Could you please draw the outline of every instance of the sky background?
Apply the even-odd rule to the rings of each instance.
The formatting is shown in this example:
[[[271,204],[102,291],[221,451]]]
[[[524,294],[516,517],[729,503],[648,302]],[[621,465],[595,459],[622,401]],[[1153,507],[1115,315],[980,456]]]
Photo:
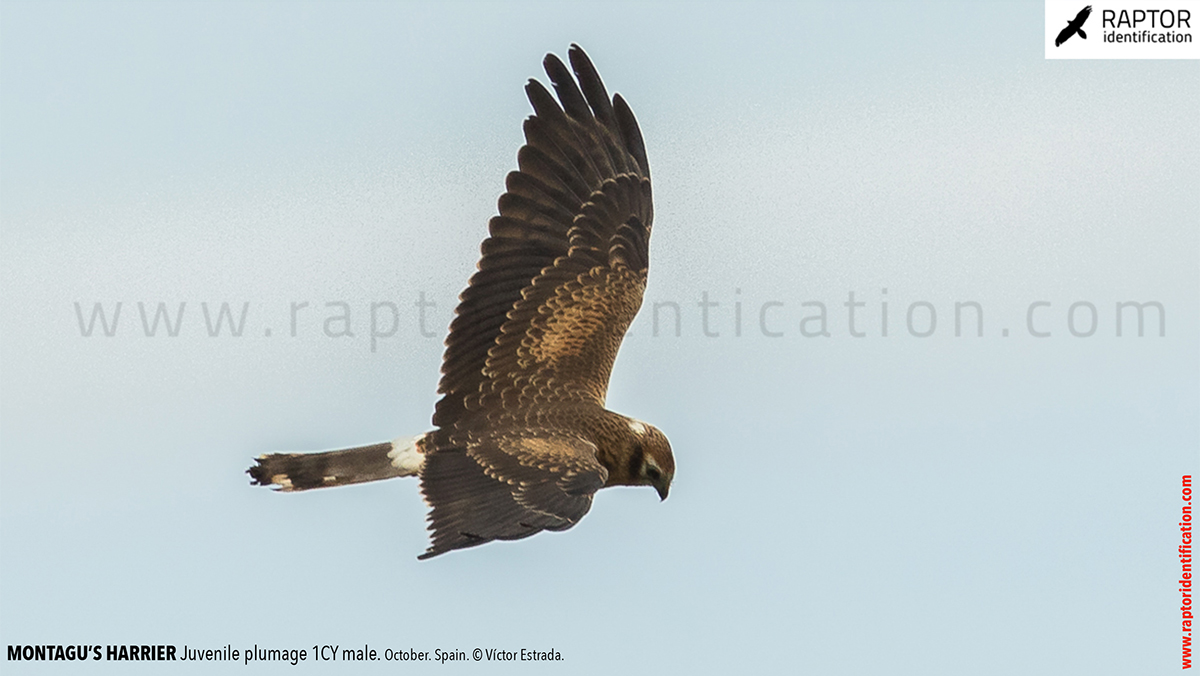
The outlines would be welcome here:
[[[3,3],[0,20],[0,644],[158,644],[311,649],[314,644],[405,649],[556,648],[563,664],[305,665],[324,672],[620,673],[1023,674],[1171,674],[1180,668],[1180,475],[1195,473],[1200,442],[1200,75],[1196,62],[1045,61],[1042,3],[552,4]],[[346,447],[426,431],[435,401],[442,338],[522,139],[523,83],[575,41],[587,48],[609,89],[625,96],[639,118],[652,167],[656,212],[647,300],[615,367],[608,406],[657,425],[670,437],[679,467],[669,501],[646,489],[605,489],[575,529],[416,561],[426,544],[423,504],[412,479],[284,496],[250,486],[244,470],[260,452]],[[138,305],[184,309],[177,335],[147,336]],[[128,672],[127,664],[5,665],[5,673]],[[1142,338],[1132,309],[1117,336],[1117,302],[1159,302],[1165,310],[1165,336],[1151,308]],[[241,337],[207,331],[222,302],[246,316]],[[97,302],[117,325],[83,334]],[[240,666],[176,664],[165,672],[225,672]],[[810,334],[823,304],[829,336]]]

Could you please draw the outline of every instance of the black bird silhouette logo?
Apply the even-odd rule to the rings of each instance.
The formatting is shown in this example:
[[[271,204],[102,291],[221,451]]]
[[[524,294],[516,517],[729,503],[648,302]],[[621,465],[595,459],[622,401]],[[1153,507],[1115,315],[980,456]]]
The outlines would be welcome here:
[[[1086,34],[1082,29],[1092,10],[1092,6],[1088,5],[1079,12],[1074,19],[1069,22],[1067,26],[1060,31],[1055,41],[1056,48],[1061,45],[1076,33],[1083,39],[1087,38]]]

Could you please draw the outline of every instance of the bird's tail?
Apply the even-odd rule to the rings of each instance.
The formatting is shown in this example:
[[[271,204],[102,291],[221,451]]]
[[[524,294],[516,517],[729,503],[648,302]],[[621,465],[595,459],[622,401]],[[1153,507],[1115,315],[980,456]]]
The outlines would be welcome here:
[[[254,485],[272,486],[281,491],[297,491],[375,481],[418,474],[423,466],[424,450],[421,443],[426,435],[419,435],[371,445],[340,450],[312,453],[282,453],[261,455],[247,471]]]

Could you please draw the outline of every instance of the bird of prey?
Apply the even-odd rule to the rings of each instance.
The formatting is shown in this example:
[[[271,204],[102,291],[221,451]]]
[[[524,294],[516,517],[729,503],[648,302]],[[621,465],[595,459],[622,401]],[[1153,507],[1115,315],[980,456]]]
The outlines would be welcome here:
[[[1086,39],[1087,35],[1082,29],[1092,10],[1092,6],[1088,5],[1079,12],[1074,19],[1069,22],[1067,26],[1060,31],[1055,40],[1055,46],[1058,47],[1070,38],[1077,32],[1082,39]]]
[[[570,69],[552,53],[542,62],[558,98],[532,78],[524,88],[535,113],[524,122],[525,143],[518,153],[518,170],[509,173],[475,271],[462,295],[447,337],[432,430],[418,436],[343,450],[262,455],[247,471],[255,484],[296,491],[417,475],[427,505],[431,543],[421,559],[495,540],[512,540],[572,527],[587,513],[597,490],[610,486],[652,486],[665,500],[676,469],[668,439],[655,427],[605,409],[607,385],[622,338],[641,305],[648,272],[648,244],[653,216],[649,167],[642,136],[631,109],[619,94],[610,98],[592,62],[577,44],[569,49]]]

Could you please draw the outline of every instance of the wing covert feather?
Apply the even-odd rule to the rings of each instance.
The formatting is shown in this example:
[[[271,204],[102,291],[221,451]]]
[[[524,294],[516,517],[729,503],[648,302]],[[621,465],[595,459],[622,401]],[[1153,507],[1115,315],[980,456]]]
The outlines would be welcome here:
[[[447,340],[433,425],[446,428],[469,416],[473,407],[515,400],[511,394],[492,399],[484,397],[539,378],[566,379],[565,364],[577,370],[578,387],[566,389],[602,400],[620,339],[641,303],[648,257],[648,238],[653,217],[646,150],[634,115],[620,96],[610,98],[591,61],[576,44],[568,51],[572,70],[552,54],[543,63],[558,99],[534,79],[525,88],[535,114],[524,122],[526,142],[518,154],[518,169],[506,177],[506,192],[498,199],[498,214],[489,221],[489,237],[482,243],[479,266],[462,295]],[[575,349],[574,358],[557,361],[554,369],[530,356],[538,352],[535,342],[549,337]],[[569,337],[563,329],[570,324],[584,334]]]
[[[596,445],[577,437],[562,436],[542,430],[523,430],[509,434],[497,432],[481,435],[467,434],[461,447],[440,449],[428,457],[421,476],[422,491],[431,506],[428,519],[431,536],[430,548],[419,558],[428,558],[451,550],[474,546],[494,540],[511,540],[527,537],[543,530],[564,530],[574,525],[590,510],[593,494],[603,486],[609,474],[595,458]]]

